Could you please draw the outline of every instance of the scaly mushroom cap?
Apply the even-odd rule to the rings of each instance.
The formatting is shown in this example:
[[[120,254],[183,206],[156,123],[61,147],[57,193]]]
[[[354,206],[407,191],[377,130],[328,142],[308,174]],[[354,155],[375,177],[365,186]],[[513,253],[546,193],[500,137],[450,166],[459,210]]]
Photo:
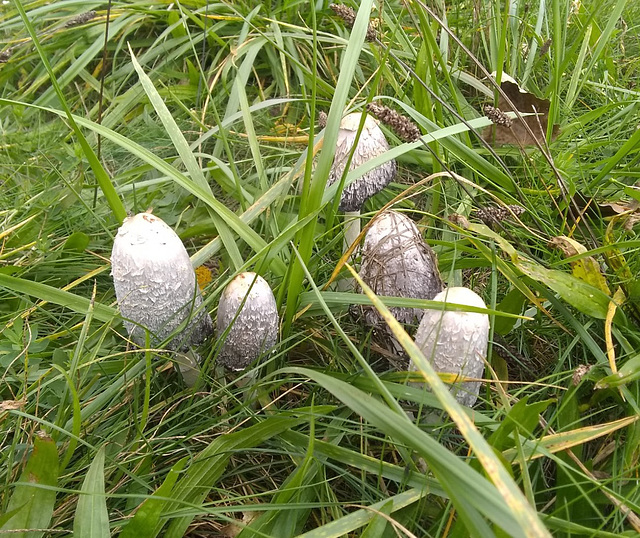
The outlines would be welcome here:
[[[473,312],[427,310],[424,315],[416,333],[415,341],[436,371],[463,375],[467,377],[481,378],[484,371],[484,360],[487,352],[489,328],[489,315]],[[486,308],[484,301],[473,291],[464,287],[451,287],[437,294],[433,300],[482,308]],[[480,382],[467,382],[454,384],[451,389],[458,401],[464,405],[471,406],[476,402],[480,387]],[[416,370],[415,366],[411,363],[411,369]]]
[[[359,211],[365,201],[380,191],[393,180],[397,171],[397,166],[394,159],[370,171],[344,188],[342,192],[339,209],[346,212]],[[350,164],[349,171],[353,170],[364,163],[384,153],[389,149],[389,145],[382,131],[373,117],[367,116],[359,139]],[[351,113],[343,118],[340,125],[333,164],[328,181],[328,186],[342,178],[349,155],[354,145],[362,113]]]
[[[444,288],[439,274],[435,255],[431,248],[425,243],[415,223],[404,214],[393,211],[386,211],[375,218],[365,237],[362,252],[362,263],[360,275],[364,282],[378,295],[422,299],[431,299]],[[415,324],[423,317],[424,310],[417,308],[393,307],[389,310],[399,322],[406,324]],[[363,308],[365,322],[373,327],[385,325],[383,319],[374,307]]]
[[[273,347],[277,341],[279,320],[275,298],[269,285],[262,277],[252,272],[246,272],[238,275],[228,284],[223,293],[218,306],[216,326],[218,339],[222,337],[227,328],[231,325],[218,356],[219,362],[230,369],[241,370],[245,368],[263,353]]]
[[[127,330],[133,342],[140,346],[145,345],[145,327],[150,333],[152,346],[160,345],[188,318],[197,312],[189,324],[166,345],[166,349],[185,349],[204,340],[213,330],[211,318],[205,310],[200,308],[202,300],[196,281],[195,273],[184,245],[174,231],[161,219],[149,213],[141,213],[125,219],[114,241],[111,258],[112,272],[117,300]]]

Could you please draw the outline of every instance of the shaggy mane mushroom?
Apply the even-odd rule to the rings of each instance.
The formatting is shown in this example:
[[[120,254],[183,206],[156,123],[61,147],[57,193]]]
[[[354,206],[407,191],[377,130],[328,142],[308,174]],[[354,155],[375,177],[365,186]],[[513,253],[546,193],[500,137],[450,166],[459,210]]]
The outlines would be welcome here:
[[[389,145],[376,120],[371,116],[367,115],[359,138],[355,140],[362,117],[361,112],[347,114],[341,121],[336,146],[336,150],[327,185],[340,181],[345,172],[349,156],[353,149],[353,154],[349,167],[350,172],[368,161],[384,153],[389,150]],[[348,248],[355,240],[360,232],[360,211],[366,200],[378,193],[396,177],[397,167],[395,160],[391,160],[375,168],[345,187],[342,192],[340,200],[339,209],[345,212],[346,221],[345,236],[345,247]]]
[[[185,351],[203,341],[214,330],[211,318],[202,306],[202,299],[188,253],[179,237],[163,220],[149,212],[143,212],[125,219],[115,238],[111,256],[112,274],[118,305],[131,340],[138,346],[145,346],[147,330],[150,335],[150,344],[155,347],[162,345],[169,337],[173,336],[163,347],[168,350]],[[198,367],[194,360],[182,355],[177,360],[183,373]],[[187,325],[175,333],[186,321]]]
[[[437,372],[450,373],[475,378],[482,378],[484,370],[488,344],[489,318],[485,313],[436,310],[427,310],[424,314],[415,336],[415,342]],[[482,308],[487,308],[481,297],[466,287],[453,287],[444,290],[435,296],[433,300]],[[450,390],[462,405],[473,406],[477,399],[480,388],[480,382],[459,382],[452,385]],[[410,369],[417,370],[412,363]]]
[[[217,336],[224,339],[218,355],[218,362],[230,369],[238,371],[244,369],[266,351],[272,348],[277,343],[279,320],[275,298],[269,285],[262,277],[252,272],[246,272],[238,275],[226,286],[219,303],[216,322]]]

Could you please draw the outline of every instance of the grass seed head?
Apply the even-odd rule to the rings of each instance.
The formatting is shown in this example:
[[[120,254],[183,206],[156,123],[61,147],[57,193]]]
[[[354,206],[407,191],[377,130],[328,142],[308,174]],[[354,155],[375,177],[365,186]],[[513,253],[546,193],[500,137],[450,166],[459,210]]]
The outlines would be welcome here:
[[[346,26],[350,29],[354,26],[356,18],[356,12],[351,8],[343,4],[337,4],[333,3],[328,6],[335,14],[337,16],[343,20]],[[376,40],[377,36],[377,31],[373,24],[369,23],[367,28],[366,39],[367,41],[372,42]]]
[[[507,127],[511,127],[512,123],[512,119],[509,117],[502,111],[500,109],[486,103],[483,107],[483,111],[487,118],[488,118],[495,124]]]
[[[68,21],[65,25],[65,27],[69,28],[81,25],[86,23],[90,21],[96,17],[96,10],[90,10],[75,17]]]
[[[367,110],[378,119],[394,131],[399,138],[405,142],[413,142],[420,139],[421,133],[418,127],[409,118],[386,106],[381,105],[377,103],[372,102],[367,105]]]
[[[518,217],[526,211],[524,207],[517,205],[510,205],[502,207],[487,207],[481,208],[475,211],[475,216],[485,224],[491,226],[513,217]]]

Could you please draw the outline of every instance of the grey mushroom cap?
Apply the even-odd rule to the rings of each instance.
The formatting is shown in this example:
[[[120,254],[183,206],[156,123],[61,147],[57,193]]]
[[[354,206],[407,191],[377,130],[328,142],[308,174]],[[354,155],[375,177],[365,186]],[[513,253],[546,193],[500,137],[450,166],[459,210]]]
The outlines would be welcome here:
[[[484,360],[487,353],[489,326],[489,315],[473,312],[429,310],[425,312],[415,336],[415,342],[437,372],[458,374],[467,377],[482,378],[485,365]],[[481,297],[471,290],[463,287],[451,287],[434,296],[434,300],[483,308],[487,308]],[[463,382],[452,385],[451,391],[462,405],[473,406],[477,399],[481,382]],[[412,363],[410,369],[417,370]]]
[[[149,329],[151,346],[159,346],[189,318],[188,324],[165,345],[168,350],[185,349],[192,345],[197,345],[213,332],[213,325],[209,314],[201,307],[202,299],[188,253],[179,237],[162,219],[149,213],[141,213],[125,219],[115,238],[111,256],[112,272],[118,305],[126,328],[132,341],[139,346],[145,346],[146,329]]]
[[[377,216],[365,235],[360,273],[361,278],[377,295],[421,299],[431,299],[444,288],[440,277],[434,252],[424,241],[415,223],[404,214],[393,211],[386,211]],[[418,324],[425,311],[419,308],[391,307],[390,311],[399,322],[406,324]],[[372,327],[387,326],[375,307],[370,306],[363,309],[365,322]]]
[[[339,209],[346,212],[359,211],[366,200],[379,192],[395,178],[397,167],[395,160],[391,160],[375,168],[345,187],[342,192]],[[349,171],[353,170],[368,161],[384,153],[389,150],[389,145],[382,131],[373,117],[367,116],[351,160]],[[356,141],[356,137],[362,113],[350,113],[342,119],[339,130],[334,159],[327,185],[331,185],[342,178],[351,151]]]
[[[278,337],[279,318],[275,298],[269,284],[260,276],[252,272],[246,272],[238,275],[228,284],[223,293],[218,306],[216,325],[218,338],[225,338],[218,355],[218,361],[229,369],[242,370],[275,345]],[[229,327],[228,334],[224,335]]]

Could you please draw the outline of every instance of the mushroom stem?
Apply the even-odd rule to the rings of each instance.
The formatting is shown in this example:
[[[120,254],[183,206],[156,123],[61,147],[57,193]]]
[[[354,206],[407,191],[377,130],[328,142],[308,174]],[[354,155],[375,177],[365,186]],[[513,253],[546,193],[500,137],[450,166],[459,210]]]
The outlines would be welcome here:
[[[344,213],[345,222],[344,227],[343,250],[343,254],[346,253],[351,246],[357,239],[361,232],[360,211],[348,211]],[[350,277],[346,277],[338,281],[337,291],[349,291],[354,289],[354,280]],[[352,258],[355,256],[352,252]]]
[[[351,211],[345,212],[345,225],[344,240],[343,253],[346,252],[357,239],[361,232],[360,215],[360,210],[356,211]]]
[[[175,354],[173,359],[175,368],[179,371],[187,387],[192,388],[194,387],[200,375],[199,356],[191,350],[186,353],[181,353],[179,352]]]

